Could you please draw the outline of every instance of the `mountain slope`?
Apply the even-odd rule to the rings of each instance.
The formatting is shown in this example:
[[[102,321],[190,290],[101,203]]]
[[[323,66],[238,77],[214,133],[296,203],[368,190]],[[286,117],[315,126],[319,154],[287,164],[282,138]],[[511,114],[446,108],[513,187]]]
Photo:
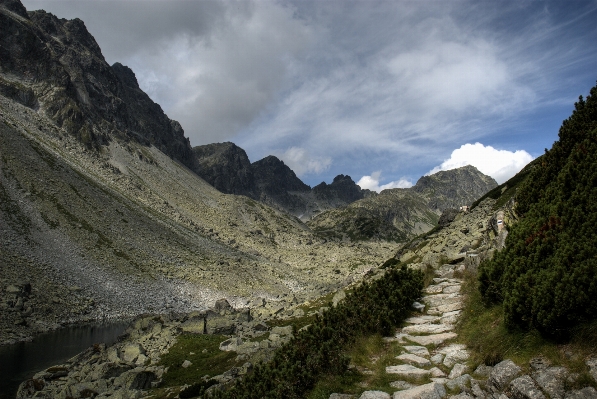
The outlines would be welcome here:
[[[491,177],[484,175],[471,165],[448,171],[442,171],[430,176],[423,176],[412,188],[384,190],[379,195],[357,201],[345,207],[325,212],[307,223],[313,229],[323,234],[338,237],[346,236],[357,240],[376,239],[404,241],[413,236],[426,232],[435,226],[443,210],[469,204],[498,184]]]

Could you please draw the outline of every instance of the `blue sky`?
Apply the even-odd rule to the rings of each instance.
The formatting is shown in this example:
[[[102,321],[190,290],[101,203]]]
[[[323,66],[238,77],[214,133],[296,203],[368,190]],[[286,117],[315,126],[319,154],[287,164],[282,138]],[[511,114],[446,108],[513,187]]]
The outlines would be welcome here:
[[[330,181],[338,174],[346,174],[370,189],[407,186],[429,171],[457,167],[469,162],[501,182],[552,145],[562,120],[568,117],[579,94],[586,95],[597,79],[597,1],[337,1],[195,1],[25,0],[28,11],[41,8],[65,18],[80,17],[97,40],[108,63],[120,62],[133,68],[141,86],[172,118],[180,122],[194,145],[231,140],[246,150],[252,162],[272,153],[285,161],[309,185]]]

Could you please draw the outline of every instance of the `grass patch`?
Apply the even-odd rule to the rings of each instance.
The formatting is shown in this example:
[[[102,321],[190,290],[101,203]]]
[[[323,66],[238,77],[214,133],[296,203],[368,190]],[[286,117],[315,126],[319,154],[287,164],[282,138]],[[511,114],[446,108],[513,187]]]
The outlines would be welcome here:
[[[359,337],[357,340],[345,354],[350,358],[351,368],[345,373],[341,375],[326,375],[321,378],[306,398],[311,399],[327,399],[333,393],[341,393],[358,395],[367,390],[380,390],[391,394],[397,390],[390,386],[390,382],[405,379],[385,372],[386,367],[402,363],[394,358],[404,352],[398,343],[392,342],[385,342],[380,334]],[[426,380],[409,381],[418,384],[423,384],[430,381]]]
[[[159,364],[168,367],[168,372],[164,374],[162,387],[167,387],[180,386],[186,384],[190,385],[202,382],[202,377],[208,375],[211,377],[221,374],[233,367],[243,364],[235,360],[237,355],[236,352],[224,352],[219,349],[219,344],[228,338],[226,336],[218,335],[206,335],[184,334],[177,338],[177,342],[170,348],[169,353],[163,355]],[[193,364],[186,369],[181,366],[186,359]]]
[[[588,369],[584,362],[587,357],[597,355],[597,322],[576,329],[571,340],[566,343],[561,343],[550,340],[541,336],[537,330],[508,330],[505,326],[502,305],[485,306],[478,288],[476,275],[465,273],[462,291],[466,299],[460,322],[456,330],[459,337],[459,341],[467,345],[471,352],[470,364],[475,365],[483,363],[487,365],[494,365],[505,359],[510,359],[523,368],[528,369],[530,359],[541,356],[549,360],[552,364],[566,367],[573,373],[579,373],[577,380],[571,384],[570,388],[579,388],[590,385],[597,388],[597,384],[588,374]]]

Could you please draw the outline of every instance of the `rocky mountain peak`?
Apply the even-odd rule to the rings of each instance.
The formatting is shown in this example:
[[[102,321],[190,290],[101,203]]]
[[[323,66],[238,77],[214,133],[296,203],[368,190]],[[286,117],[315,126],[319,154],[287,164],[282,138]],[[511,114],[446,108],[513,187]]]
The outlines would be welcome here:
[[[442,211],[449,208],[458,208],[463,205],[469,205],[476,199],[488,191],[497,186],[497,182],[489,176],[483,174],[475,167],[471,165],[465,166],[445,171],[440,171],[434,174],[421,177],[412,188],[413,191],[418,193],[427,198],[430,206],[436,213],[441,214]]]
[[[136,76],[132,70],[128,67],[116,61],[111,67],[114,72],[123,84],[129,87],[136,89],[140,89]]]
[[[257,185],[264,187],[269,187],[273,192],[300,191],[310,191],[310,187],[302,182],[290,168],[280,159],[272,155],[270,155],[252,164],[252,166]]]
[[[364,198],[363,190],[354,182],[350,176],[341,174],[334,178],[332,183],[328,185],[324,181],[312,189],[318,199],[330,199],[337,198],[346,203],[350,203]]]
[[[4,0],[0,1],[0,7],[5,8],[5,9],[14,13],[24,18],[28,19],[27,10],[19,0]]]
[[[42,10],[27,12],[18,0],[4,1],[0,5],[0,94],[47,115],[55,124],[86,145],[89,150],[97,149],[115,139],[133,141],[146,146],[152,145],[191,168],[195,165],[190,145],[180,125],[167,117],[159,105],[153,102],[139,87],[133,72],[122,64],[108,65],[103,56],[100,47],[80,19],[67,20],[59,18]]]

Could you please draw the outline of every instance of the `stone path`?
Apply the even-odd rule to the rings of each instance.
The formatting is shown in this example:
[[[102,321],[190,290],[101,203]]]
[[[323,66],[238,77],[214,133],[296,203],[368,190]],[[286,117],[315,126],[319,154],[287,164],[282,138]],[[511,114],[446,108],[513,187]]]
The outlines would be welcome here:
[[[510,360],[505,360],[492,367],[481,364],[473,370],[467,363],[470,355],[465,345],[456,343],[457,334],[453,331],[461,313],[464,299],[460,292],[463,281],[454,277],[455,272],[464,271],[464,265],[443,265],[436,272],[437,277],[424,291],[423,304],[414,303],[413,307],[422,313],[406,320],[407,326],[398,331],[395,336],[384,338],[388,342],[396,342],[404,352],[396,357],[396,364],[386,367],[385,372],[397,378],[389,385],[397,390],[392,395],[382,391],[364,391],[358,399],[510,399],[597,399],[597,390],[590,385],[580,389],[565,390],[565,386],[576,378],[563,367],[553,367],[544,358],[534,358],[530,363],[530,374],[524,374],[523,369]],[[591,376],[597,383],[597,356],[585,361]],[[357,396],[333,393],[329,399],[356,399]]]
[[[460,293],[462,280],[454,277],[454,271],[464,271],[464,266],[444,265],[437,270],[432,284],[425,288],[425,296],[421,299],[426,308],[421,315],[411,317],[406,320],[407,325],[393,337],[385,340],[398,342],[404,353],[396,357],[397,365],[386,367],[386,373],[395,375],[397,379],[392,385],[398,388],[405,388],[394,392],[393,399],[413,399],[417,398],[434,399],[446,398],[448,391],[457,391],[472,380],[466,362],[470,356],[464,345],[451,343],[457,336],[453,331],[463,306],[463,297]]]

